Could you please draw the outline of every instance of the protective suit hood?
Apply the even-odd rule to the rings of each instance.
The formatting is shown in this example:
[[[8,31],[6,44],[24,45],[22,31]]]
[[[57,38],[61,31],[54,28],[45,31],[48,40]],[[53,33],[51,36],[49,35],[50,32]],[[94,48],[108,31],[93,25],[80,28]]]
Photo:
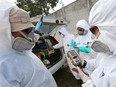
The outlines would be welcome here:
[[[86,20],[82,20],[78,21],[76,25],[76,29],[79,27],[84,28],[82,29],[88,30],[90,27]]]
[[[91,38],[92,34],[89,29],[90,27],[86,20],[81,20],[77,22],[76,27],[76,28],[80,27],[88,31],[86,35],[81,35],[77,37],[76,42],[81,43],[80,45],[85,44],[86,46],[88,41],[89,42],[93,39]]]
[[[114,30],[116,26],[116,20],[115,15],[116,17],[116,12],[113,10],[116,8],[116,4],[115,3],[114,4],[115,0],[99,0],[92,8],[90,12],[89,18],[89,22],[90,26],[95,26],[102,27],[101,30],[105,30],[109,32],[114,33],[116,34],[116,30]]]
[[[93,7],[90,12],[89,21],[90,26],[97,26],[100,30],[101,31],[107,31],[106,35],[105,33],[105,38],[107,39],[106,43],[109,47],[111,51],[113,51],[114,54],[116,54],[116,45],[114,45],[116,42],[116,29],[115,31],[116,27],[116,17],[115,19],[116,15],[116,12],[114,10],[116,7],[116,5],[115,0],[99,0]]]
[[[91,36],[92,34],[89,29],[90,27],[86,20],[81,20],[79,21],[78,21],[76,25],[76,30],[79,26],[80,27],[88,31],[86,35],[83,35],[89,39],[91,39]]]
[[[12,6],[16,6],[14,4],[3,0],[4,1],[0,1],[0,14],[1,12],[0,17],[1,21],[0,22],[0,43],[1,41],[0,46],[0,53],[1,55],[0,56],[2,56],[6,54],[6,53],[11,51],[12,49],[12,44],[11,37],[12,39],[10,26],[9,19],[9,14],[10,10],[14,7]],[[7,3],[7,7],[6,5]]]

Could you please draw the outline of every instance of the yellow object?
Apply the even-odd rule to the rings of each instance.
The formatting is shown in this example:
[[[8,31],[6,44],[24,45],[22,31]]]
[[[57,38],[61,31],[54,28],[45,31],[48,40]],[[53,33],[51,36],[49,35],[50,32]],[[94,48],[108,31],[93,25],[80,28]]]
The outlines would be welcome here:
[[[55,52],[54,48],[53,50],[48,51],[48,53],[49,55],[55,53]]]

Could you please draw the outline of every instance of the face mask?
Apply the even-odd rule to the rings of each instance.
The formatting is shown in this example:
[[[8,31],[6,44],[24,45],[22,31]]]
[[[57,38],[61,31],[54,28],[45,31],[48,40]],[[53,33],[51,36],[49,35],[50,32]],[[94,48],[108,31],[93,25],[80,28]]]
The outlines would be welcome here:
[[[88,32],[88,30],[84,30],[83,36],[84,34],[85,36]]]
[[[101,38],[103,37],[97,36],[99,37],[95,38],[96,39],[92,42],[91,47],[95,52],[107,53],[111,51],[110,50],[109,48],[105,43],[105,42],[108,43]]]
[[[13,42],[12,48],[18,51],[23,51],[30,50],[34,45],[36,41],[36,39],[32,33],[32,32],[27,35],[27,37],[23,32],[20,32],[25,38],[20,37],[16,37]]]
[[[89,32],[86,30],[82,31],[78,31],[78,34],[81,35],[85,35]]]
[[[100,52],[105,53],[110,52],[110,50],[108,46],[102,42],[98,40],[98,42],[96,39],[96,42],[95,40],[91,46],[92,49],[96,52]]]
[[[93,33],[91,36],[91,39],[94,39],[96,37]]]
[[[21,37],[16,37],[18,38],[15,38],[13,43],[12,48],[18,51],[24,51],[29,50],[33,47],[35,43],[34,42],[30,42],[30,41],[26,39]]]
[[[79,36],[80,35],[83,35],[84,32],[82,31],[78,31]]]

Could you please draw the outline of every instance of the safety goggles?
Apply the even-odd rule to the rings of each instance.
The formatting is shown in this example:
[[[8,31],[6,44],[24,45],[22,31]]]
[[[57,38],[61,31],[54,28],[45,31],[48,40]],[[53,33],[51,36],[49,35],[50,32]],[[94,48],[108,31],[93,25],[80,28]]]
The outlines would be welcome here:
[[[84,29],[79,27],[78,26],[77,31],[81,31],[84,32]]]
[[[27,28],[27,29],[23,30],[23,32],[21,30],[20,33],[24,38],[28,39],[30,42],[35,42],[36,41],[36,38],[34,34],[34,28]],[[26,33],[27,35],[24,34]],[[26,32],[24,33],[24,32]]]
[[[88,29],[93,33],[91,34],[96,34],[96,30],[99,30],[97,26],[94,26]]]
[[[36,30],[32,27],[26,29],[22,31],[20,31],[26,33],[28,37],[33,38],[34,36],[34,30]],[[25,37],[24,34],[23,36]]]

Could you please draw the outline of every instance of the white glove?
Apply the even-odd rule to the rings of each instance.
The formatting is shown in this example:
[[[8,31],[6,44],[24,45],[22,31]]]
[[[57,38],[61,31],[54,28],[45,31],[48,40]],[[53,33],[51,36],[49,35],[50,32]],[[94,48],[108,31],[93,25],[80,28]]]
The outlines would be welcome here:
[[[80,77],[84,84],[88,79],[89,81],[89,78],[78,66],[74,68],[73,67],[72,71],[76,72],[79,77]]]
[[[40,37],[40,35],[35,33],[34,34],[35,38],[36,36],[37,42]]]

